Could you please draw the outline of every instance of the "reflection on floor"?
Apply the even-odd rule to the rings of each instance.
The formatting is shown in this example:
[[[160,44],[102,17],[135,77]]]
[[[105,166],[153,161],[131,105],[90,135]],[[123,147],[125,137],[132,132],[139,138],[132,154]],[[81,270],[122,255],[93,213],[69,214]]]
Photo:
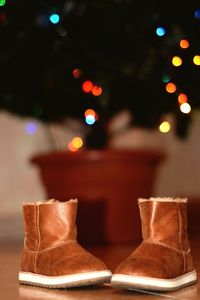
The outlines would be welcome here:
[[[151,293],[137,290],[131,291],[119,290],[111,288],[108,284],[103,286],[78,288],[71,289],[53,290],[23,285],[19,285],[17,279],[17,275],[19,267],[21,249],[22,245],[5,244],[0,246],[0,284],[1,288],[0,295],[2,300],[13,300],[17,299],[24,300],[79,300],[77,299],[86,300],[96,300],[100,299],[104,300],[133,299],[139,300],[143,299],[154,300],[163,298],[169,299],[194,300],[200,299],[200,280],[197,284],[187,287],[175,292],[165,293]],[[108,267],[113,271],[117,265],[133,251],[137,244],[133,245],[118,245],[106,247],[101,246],[91,247],[87,247],[88,250],[98,257],[104,260]],[[192,253],[196,270],[200,275],[200,240],[193,238],[191,242]]]

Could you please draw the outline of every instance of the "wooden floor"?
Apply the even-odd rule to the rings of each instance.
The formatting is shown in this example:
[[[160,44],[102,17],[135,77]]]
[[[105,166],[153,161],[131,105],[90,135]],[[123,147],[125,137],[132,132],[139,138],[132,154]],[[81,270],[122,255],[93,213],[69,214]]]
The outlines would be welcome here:
[[[21,250],[21,245],[11,244],[0,245],[0,299],[5,300],[13,300],[17,299],[30,300],[79,300],[77,299],[86,300],[109,300],[116,299],[114,300],[123,299],[123,300],[130,299],[149,299],[147,300],[156,299],[179,299],[183,300],[196,299],[200,299],[200,279],[197,284],[187,287],[175,292],[165,293],[150,293],[143,291],[127,291],[118,289],[114,289],[107,285],[100,287],[95,287],[79,288],[64,290],[53,290],[28,286],[24,285],[19,285],[17,280]],[[132,250],[138,245],[119,245],[121,246],[99,247],[86,247],[95,255],[104,260],[108,267],[113,271],[118,264],[132,252]],[[200,277],[200,240],[191,239],[191,246],[195,267]]]

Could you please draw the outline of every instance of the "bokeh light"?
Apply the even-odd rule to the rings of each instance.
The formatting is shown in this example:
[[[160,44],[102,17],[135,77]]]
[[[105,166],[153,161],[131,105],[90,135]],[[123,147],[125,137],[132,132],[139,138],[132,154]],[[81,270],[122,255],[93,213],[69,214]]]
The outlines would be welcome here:
[[[182,59],[178,56],[174,56],[172,59],[172,64],[177,67],[182,65]]]
[[[162,133],[166,133],[170,131],[171,127],[170,123],[167,121],[163,121],[160,125],[159,127],[159,131]]]
[[[69,151],[71,152],[75,152],[78,151],[78,148],[75,148],[71,142],[67,144],[69,145],[67,146]]]
[[[196,9],[194,13],[194,17],[197,19],[200,19],[200,9]]]
[[[83,145],[83,141],[81,137],[75,137],[68,143],[68,147],[69,151],[74,152],[75,152],[80,149]]]
[[[95,96],[100,96],[102,93],[102,88],[100,86],[94,85],[96,86],[93,86],[92,90],[92,94]]]
[[[162,82],[167,83],[170,81],[170,77],[166,74],[163,74],[162,77]]]
[[[34,122],[27,122],[25,126],[25,129],[28,135],[32,135],[36,133],[38,125],[37,127],[37,124]]]
[[[51,14],[49,18],[51,22],[51,23],[56,24],[59,22],[60,18],[58,14],[52,14],[52,16]]]
[[[80,148],[83,146],[83,142],[82,138],[78,137],[74,137],[71,142],[72,143],[74,147],[79,149]]]
[[[6,0],[0,0],[0,6],[4,6],[6,4]]]
[[[183,39],[180,41],[180,47],[183,49],[187,49],[190,45],[188,41],[189,40]]]
[[[81,77],[82,75],[82,70],[78,68],[77,68],[73,70],[73,77],[77,79]]]
[[[193,58],[193,62],[194,64],[199,66],[200,64],[200,55],[195,55]]]
[[[166,32],[165,28],[163,27],[158,27],[156,30],[156,34],[159,36],[164,36]]]
[[[95,116],[89,114],[89,115],[86,116],[85,121],[88,125],[93,125],[95,122],[96,121]]]
[[[178,100],[179,104],[182,104],[188,101],[188,98],[186,94],[182,93],[180,95],[179,93]]]
[[[170,82],[166,84],[166,91],[169,93],[174,93],[176,90],[177,89],[175,84],[171,82]]]
[[[90,93],[91,92],[93,87],[93,83],[90,81],[84,81],[82,85],[82,88],[85,93]]]
[[[181,112],[186,114],[190,113],[191,109],[191,108],[190,104],[186,102],[186,103],[181,104],[180,107]]]
[[[88,115],[91,115],[95,117],[96,113],[93,109],[87,109],[84,114],[86,118]]]

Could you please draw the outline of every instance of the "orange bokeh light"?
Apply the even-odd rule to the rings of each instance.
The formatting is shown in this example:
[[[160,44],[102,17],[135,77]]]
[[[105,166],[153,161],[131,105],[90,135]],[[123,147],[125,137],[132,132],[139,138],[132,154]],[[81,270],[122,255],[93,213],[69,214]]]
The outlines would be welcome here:
[[[184,94],[184,93],[180,93],[182,94],[179,94],[178,99],[178,101],[180,105],[188,101],[188,99],[187,95]]]
[[[92,91],[93,87],[93,83],[90,81],[84,81],[82,85],[82,88],[85,93],[90,93]]]
[[[176,90],[177,89],[175,84],[171,82],[170,82],[166,84],[166,91],[169,93],[174,93]]]
[[[100,86],[94,85],[96,86],[93,86],[92,90],[92,94],[95,96],[100,96],[102,93],[102,88]]]
[[[74,147],[73,143],[71,141],[68,145],[68,149],[70,152],[74,152],[78,151],[78,148]]]
[[[87,109],[84,114],[86,118],[88,115],[91,115],[95,117],[96,113],[93,109]]]
[[[189,42],[185,39],[182,39],[180,42],[180,46],[182,49],[186,49],[190,46]]]

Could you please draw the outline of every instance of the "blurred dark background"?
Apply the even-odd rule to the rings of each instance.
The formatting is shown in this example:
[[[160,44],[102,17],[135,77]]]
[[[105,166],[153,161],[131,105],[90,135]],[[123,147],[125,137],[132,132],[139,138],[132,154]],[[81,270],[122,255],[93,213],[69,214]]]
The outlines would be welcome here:
[[[31,116],[46,121],[60,121],[68,116],[78,118],[85,124],[84,113],[87,108],[93,108],[98,114],[98,120],[90,130],[88,146],[100,148],[105,146],[107,141],[106,127],[111,116],[124,109],[128,109],[132,116],[131,125],[155,128],[159,123],[163,115],[167,113],[173,113],[176,119],[176,131],[178,136],[183,137],[187,134],[187,128],[190,121],[190,116],[181,112],[177,98],[180,93],[185,93],[192,108],[199,108],[199,66],[193,63],[193,57],[200,54],[200,10],[199,1],[152,1],[148,2],[124,0],[65,1],[11,0],[1,0],[0,15],[0,36],[1,40],[0,55],[1,81],[0,98],[0,107],[24,116]],[[90,82],[103,90],[97,90],[98,97],[89,92],[84,92],[82,84],[86,81]],[[168,93],[165,88],[167,82],[173,82],[176,86],[176,92]],[[173,56],[179,56],[182,60],[182,65],[177,67],[172,64]],[[188,49],[180,47],[180,40],[186,40],[189,44]],[[99,139],[94,138],[95,132]]]

